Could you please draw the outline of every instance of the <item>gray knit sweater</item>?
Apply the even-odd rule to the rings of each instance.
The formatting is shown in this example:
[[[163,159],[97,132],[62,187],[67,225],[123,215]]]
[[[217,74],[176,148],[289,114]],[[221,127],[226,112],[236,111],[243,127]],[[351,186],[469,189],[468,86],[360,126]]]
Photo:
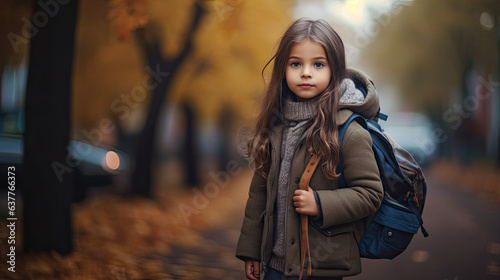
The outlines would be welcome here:
[[[305,124],[317,114],[317,109],[316,98],[302,102],[294,102],[290,99],[286,99],[284,108],[285,126],[283,130],[283,134],[281,154],[281,160],[278,183],[275,220],[273,254],[269,262],[270,267],[281,272],[285,271],[286,225],[286,212],[290,194],[289,185],[291,169],[291,164],[295,151],[301,137],[305,132],[309,126]],[[363,94],[355,88],[354,82],[349,79],[344,79],[341,84],[340,89],[340,103],[349,104],[359,104],[363,102],[364,98]]]

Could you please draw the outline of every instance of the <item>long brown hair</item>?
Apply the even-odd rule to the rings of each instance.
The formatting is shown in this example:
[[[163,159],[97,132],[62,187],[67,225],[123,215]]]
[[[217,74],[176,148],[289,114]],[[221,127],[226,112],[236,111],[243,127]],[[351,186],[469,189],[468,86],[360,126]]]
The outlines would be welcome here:
[[[325,91],[317,97],[318,112],[314,119],[306,139],[306,144],[309,152],[321,155],[324,161],[322,168],[324,174],[330,179],[337,178],[336,168],[339,163],[340,146],[338,138],[338,128],[336,122],[339,96],[338,89],[342,80],[346,75],[345,52],[343,43],[340,37],[326,21],[301,18],[292,23],[288,28],[281,39],[276,52],[266,65],[263,70],[274,60],[271,79],[264,97],[262,107],[255,128],[255,133],[247,143],[247,155],[250,159],[251,164],[255,170],[265,176],[265,171],[270,163],[270,138],[275,127],[283,123],[283,100],[288,90],[285,79],[285,71],[291,47],[296,43],[310,40],[320,45],[324,48],[332,75],[330,82]]]

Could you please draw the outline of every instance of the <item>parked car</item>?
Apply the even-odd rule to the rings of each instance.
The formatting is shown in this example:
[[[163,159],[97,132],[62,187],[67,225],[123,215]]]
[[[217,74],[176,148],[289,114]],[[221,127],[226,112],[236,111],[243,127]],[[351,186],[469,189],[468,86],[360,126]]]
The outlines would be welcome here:
[[[429,164],[436,156],[438,146],[433,133],[433,125],[425,115],[414,112],[398,112],[389,114],[389,119],[385,122],[380,120],[380,124],[387,134],[388,134],[402,147],[412,154],[415,160],[422,166]]]
[[[115,178],[119,176],[128,176],[127,174],[130,169],[130,161],[129,156],[125,153],[116,149],[107,147],[99,147],[83,142],[71,140],[68,149],[72,160],[76,165],[73,170],[74,181],[73,196],[74,201],[80,201],[86,196],[87,190],[91,187],[102,187],[111,186]],[[5,135],[0,135],[0,170],[6,171],[8,166],[16,165],[16,178],[18,185],[22,187],[23,169],[23,138],[19,135]],[[0,172],[0,180],[7,183],[7,176],[6,172]]]

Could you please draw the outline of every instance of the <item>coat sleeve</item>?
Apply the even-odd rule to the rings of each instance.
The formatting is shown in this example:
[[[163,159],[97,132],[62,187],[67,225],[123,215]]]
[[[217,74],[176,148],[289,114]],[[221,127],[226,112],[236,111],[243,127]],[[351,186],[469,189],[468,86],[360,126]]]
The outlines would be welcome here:
[[[263,229],[263,223],[262,219],[266,206],[266,201],[267,195],[266,188],[267,180],[262,176],[256,173],[255,172],[250,186],[249,195],[246,206],[245,215],[242,226],[241,231],[236,250],[236,257],[242,260],[253,260],[260,261],[261,255],[261,245]]]
[[[348,128],[342,144],[343,162],[343,172],[347,187],[333,190],[319,190],[317,191],[321,204],[323,216],[322,228],[326,228],[336,225],[347,223],[351,223],[369,216],[375,213],[382,201],[383,195],[383,186],[380,177],[378,168],[372,148],[372,141],[368,131],[363,128],[356,122],[352,122]]]

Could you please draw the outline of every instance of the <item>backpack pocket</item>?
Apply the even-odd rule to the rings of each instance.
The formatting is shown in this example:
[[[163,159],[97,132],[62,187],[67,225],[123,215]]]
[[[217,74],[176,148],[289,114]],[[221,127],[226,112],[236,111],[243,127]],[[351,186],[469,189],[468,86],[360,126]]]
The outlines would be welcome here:
[[[384,201],[373,218],[359,244],[361,257],[370,258],[381,258],[392,259],[397,256],[405,250],[414,236],[417,232],[420,225],[418,217],[412,212],[401,205],[391,202],[389,204],[385,198]]]

